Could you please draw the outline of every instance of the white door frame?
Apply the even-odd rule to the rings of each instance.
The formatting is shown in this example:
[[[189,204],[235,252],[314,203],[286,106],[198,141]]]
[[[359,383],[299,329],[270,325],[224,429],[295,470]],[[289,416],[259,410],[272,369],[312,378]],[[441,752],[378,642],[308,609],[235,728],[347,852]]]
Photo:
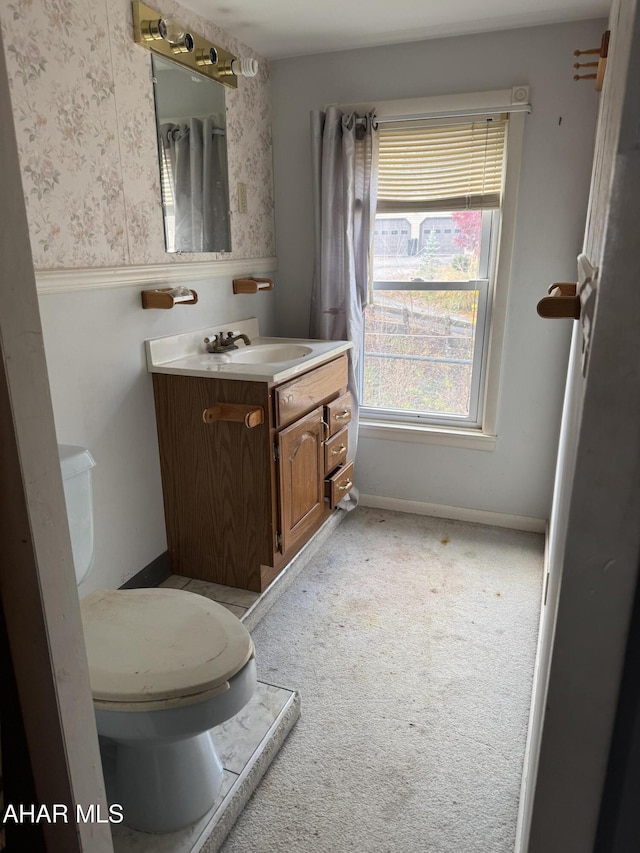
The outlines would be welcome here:
[[[76,823],[76,804],[101,806],[103,819],[107,814],[104,788],[59,462],[21,178],[3,48],[0,34],[0,165],[3,189],[0,239],[0,592],[38,802],[50,810],[54,804],[67,806],[68,822],[41,822],[48,853],[114,853],[108,823]]]

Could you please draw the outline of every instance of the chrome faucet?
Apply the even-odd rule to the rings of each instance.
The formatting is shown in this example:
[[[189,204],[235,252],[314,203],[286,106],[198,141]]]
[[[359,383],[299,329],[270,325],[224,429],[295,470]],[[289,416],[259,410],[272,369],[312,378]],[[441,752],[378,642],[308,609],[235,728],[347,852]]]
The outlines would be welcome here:
[[[225,338],[225,333],[221,332],[215,335],[213,340],[206,338],[204,340],[207,352],[214,353],[222,353],[231,350],[239,349],[234,342],[242,338],[246,346],[252,343],[246,334],[241,333],[234,335],[232,331],[228,331]]]

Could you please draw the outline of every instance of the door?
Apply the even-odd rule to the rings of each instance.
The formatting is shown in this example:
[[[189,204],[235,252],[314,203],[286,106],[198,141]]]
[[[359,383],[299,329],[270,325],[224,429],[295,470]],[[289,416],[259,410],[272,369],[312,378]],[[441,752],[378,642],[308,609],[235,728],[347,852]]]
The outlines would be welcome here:
[[[594,846],[640,554],[640,294],[638,283],[638,199],[640,195],[640,150],[637,129],[640,124],[640,57],[631,48],[640,43],[639,22],[635,0],[614,0],[610,21],[611,36],[608,66],[601,98],[591,193],[584,246],[585,257],[596,268],[589,283],[586,263],[581,268],[582,315],[574,327],[550,529],[548,590],[543,616],[529,746],[519,826],[519,849],[531,853],[588,853]]]
[[[302,543],[313,531],[320,522],[325,513],[324,494],[324,453],[323,440],[324,434],[323,407],[320,406],[279,433],[279,495],[281,519],[282,548],[284,552]]]

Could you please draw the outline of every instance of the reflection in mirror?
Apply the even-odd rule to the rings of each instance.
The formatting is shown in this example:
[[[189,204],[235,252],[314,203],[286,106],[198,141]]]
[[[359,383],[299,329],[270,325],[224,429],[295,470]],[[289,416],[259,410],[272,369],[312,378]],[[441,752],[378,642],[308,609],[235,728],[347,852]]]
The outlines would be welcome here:
[[[166,248],[167,252],[230,252],[231,248],[224,89],[222,85],[154,55],[152,59]]]

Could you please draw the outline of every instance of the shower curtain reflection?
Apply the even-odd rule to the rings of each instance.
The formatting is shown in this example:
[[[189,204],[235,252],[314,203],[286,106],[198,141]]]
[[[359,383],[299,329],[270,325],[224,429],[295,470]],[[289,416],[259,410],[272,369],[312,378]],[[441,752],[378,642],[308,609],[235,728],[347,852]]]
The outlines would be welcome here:
[[[167,246],[168,252],[217,252],[230,250],[230,224],[229,217],[225,131],[217,126],[211,117],[201,119],[193,117],[183,124],[165,123],[160,126],[161,150],[161,172]]]

